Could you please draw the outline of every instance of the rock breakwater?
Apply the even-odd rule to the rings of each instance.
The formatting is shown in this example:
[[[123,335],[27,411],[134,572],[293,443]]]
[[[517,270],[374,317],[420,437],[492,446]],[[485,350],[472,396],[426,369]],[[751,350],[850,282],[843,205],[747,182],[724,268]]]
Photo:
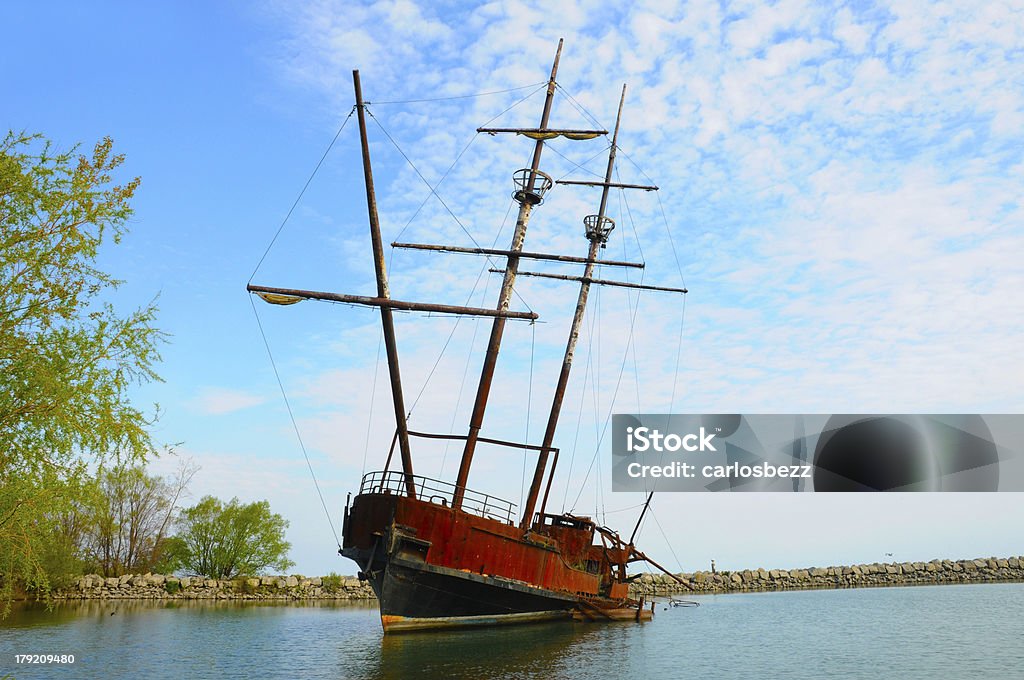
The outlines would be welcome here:
[[[677,574],[687,585],[680,584],[667,575],[645,573],[630,585],[632,596],[668,596],[680,593],[718,593],[766,591],[998,582],[1024,582],[1024,556],[1004,558],[993,557],[963,560],[933,560],[929,562],[893,562],[793,569],[758,569],[702,571]],[[368,584],[354,577],[333,575],[321,577],[294,575],[241,577],[233,579],[209,579],[201,577],[180,577],[155,574],[116,576],[84,575],[68,588],[54,593],[55,599],[176,599],[199,600],[374,600],[375,596]]]
[[[878,587],[1024,581],[1024,556],[1004,558],[991,557],[968,560],[933,560],[929,562],[904,562],[878,563],[782,570],[758,568],[735,571],[720,570],[677,574],[687,585],[680,584],[666,574],[644,574],[630,586],[634,596],[670,595],[683,592],[714,593],[868,587]]]
[[[118,577],[104,577],[96,574],[79,577],[71,587],[53,594],[56,599],[172,599],[219,600],[370,600],[376,599],[369,584],[354,577],[332,575],[323,577],[306,577],[301,575],[240,577],[232,579],[209,579],[202,577],[180,577],[155,574],[125,575]]]

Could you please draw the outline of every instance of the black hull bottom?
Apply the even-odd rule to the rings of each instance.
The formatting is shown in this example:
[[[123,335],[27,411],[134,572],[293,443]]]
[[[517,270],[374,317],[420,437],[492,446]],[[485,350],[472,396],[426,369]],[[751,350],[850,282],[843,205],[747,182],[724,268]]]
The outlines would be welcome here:
[[[479,626],[509,625],[561,619],[570,621],[577,600],[569,595],[541,589],[518,582],[431,565],[421,561],[395,556],[383,564],[377,562],[374,569],[364,569],[378,598],[382,623],[385,632],[393,632]]]

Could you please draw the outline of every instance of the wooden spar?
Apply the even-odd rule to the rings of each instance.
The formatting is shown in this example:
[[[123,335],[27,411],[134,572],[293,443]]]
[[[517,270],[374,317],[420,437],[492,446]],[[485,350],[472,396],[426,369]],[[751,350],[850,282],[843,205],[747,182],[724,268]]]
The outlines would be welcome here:
[[[617,533],[603,526],[595,526],[595,530],[601,535],[603,542],[606,538],[611,541],[615,548],[627,550],[627,562],[641,561],[645,561],[661,571],[689,589],[693,590],[692,586],[646,555],[642,552],[636,549],[632,544],[625,544]]]
[[[660,187],[652,185],[642,185],[618,183],[608,181],[602,182],[575,180],[557,180],[555,184],[566,185],[589,186],[597,186],[611,188],[619,188],[638,189],[648,191],[656,191]]]
[[[477,128],[477,133],[485,133],[493,135],[500,133],[533,134],[557,136],[562,135],[586,135],[595,137],[607,134],[607,130],[556,129],[542,128]]]
[[[551,468],[552,472],[548,477],[548,480],[546,485],[544,495],[541,504],[541,513],[543,514],[547,504],[553,480],[553,472],[557,465],[559,458],[559,448],[553,449],[554,455]]]
[[[659,564],[652,559],[648,557],[642,552],[632,547],[631,553],[636,557],[636,559],[645,561],[669,576],[682,585],[692,591],[693,587],[688,583]]]
[[[566,263],[583,264],[592,263],[604,266],[614,266],[638,268],[644,268],[646,264],[621,261],[607,260],[589,260],[585,258],[564,255],[539,253],[522,251],[517,253],[509,250],[484,248],[471,248],[454,246],[392,242],[391,246],[396,248],[485,255],[509,256],[515,254],[520,258],[557,261]]]
[[[391,462],[395,448],[398,438],[398,430],[396,430],[389,448],[389,452],[386,460],[385,465],[383,470],[385,473],[389,471]]]
[[[505,318],[498,316],[493,322],[484,360],[470,424],[453,495],[452,506],[456,509],[461,507],[476,446],[483,420],[505,324]],[[518,253],[522,251],[533,202],[525,195],[521,198],[519,211],[497,305],[499,311],[507,310],[511,296],[519,261]],[[547,130],[556,84],[556,76],[563,43],[560,38],[550,75],[542,115],[538,129]],[[529,181],[524,185],[527,190],[532,189],[538,171],[544,143],[544,139],[537,139],[531,163]]]
[[[637,533],[638,532],[645,515],[650,506],[651,501],[653,497],[653,490],[648,495],[641,513],[637,521],[628,543],[632,546]]]
[[[479,437],[478,442],[493,444],[513,448],[540,451],[541,447],[536,445],[532,445],[490,438]],[[443,434],[419,432],[409,430],[410,436],[432,439],[457,440],[465,440],[468,435]],[[558,448],[550,448],[557,456]]]
[[[255,285],[250,284],[246,288],[252,293],[268,293],[306,299],[311,299],[379,307],[383,309],[418,312],[427,312],[476,316],[497,317],[525,320],[535,320],[539,317],[535,312],[503,311],[485,308],[474,308],[450,305],[395,300],[388,297],[372,297],[296,289],[288,289]]]
[[[680,293],[687,294],[689,289],[657,286],[601,279],[587,278],[581,276],[563,275],[559,274],[519,271],[518,275],[522,276],[547,278],[560,280],[582,282],[586,283],[645,290]],[[488,269],[492,273],[503,273],[503,270],[497,269]]]
[[[535,508],[548,459],[547,450],[552,444],[570,373],[576,344],[588,297],[594,266],[593,262],[588,262],[585,267],[577,303],[550,412],[529,493],[526,501],[520,526],[524,531],[531,526]],[[603,190],[598,213],[594,228],[588,228],[587,237],[590,241],[587,260],[592,261],[596,259],[599,248],[606,242],[610,228],[604,227],[609,187],[605,186]],[[623,84],[606,170],[605,182],[611,181],[616,155],[617,143],[626,88]],[[542,515],[545,509],[541,507]]]
[[[390,378],[402,467],[405,478],[406,492],[409,497],[415,499],[416,495],[408,431],[395,334],[392,310],[391,306],[381,304],[380,310]],[[378,298],[386,300],[390,297],[374,189],[365,118],[365,107],[362,96],[359,70],[353,70],[353,79],[362,152],[365,186],[376,277]]]

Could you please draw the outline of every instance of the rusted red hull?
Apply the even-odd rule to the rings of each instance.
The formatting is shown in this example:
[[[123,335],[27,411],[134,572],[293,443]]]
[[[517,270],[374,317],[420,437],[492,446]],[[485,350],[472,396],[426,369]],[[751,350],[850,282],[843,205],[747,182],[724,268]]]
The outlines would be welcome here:
[[[611,583],[590,555],[593,530],[538,527],[527,533],[512,524],[394,493],[365,493],[356,497],[345,518],[343,555],[358,562],[361,577],[369,581],[378,597],[384,631],[532,622],[560,618],[570,621],[581,600],[617,602],[625,607],[625,583]],[[613,592],[622,602],[607,598]]]

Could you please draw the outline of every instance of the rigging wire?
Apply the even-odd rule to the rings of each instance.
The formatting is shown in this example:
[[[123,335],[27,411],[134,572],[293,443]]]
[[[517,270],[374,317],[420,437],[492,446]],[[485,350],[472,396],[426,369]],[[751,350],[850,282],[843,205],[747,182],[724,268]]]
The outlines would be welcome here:
[[[397,104],[420,103],[446,101],[480,97],[506,93],[525,89],[542,87],[548,85],[547,81],[516,87],[502,90],[492,91],[463,95],[456,95],[447,97],[401,100],[381,101],[365,102],[365,104],[374,104],[378,105],[391,104]]]
[[[376,116],[367,108],[365,110],[419,178],[423,181],[431,192],[474,244],[478,248],[482,248],[476,240],[467,228],[461,221],[428,181],[409,157],[385,128]],[[529,311],[534,311],[522,296],[513,287],[513,291],[518,299],[526,306]],[[492,261],[489,255],[485,255],[485,257],[492,267],[498,268],[498,265]]]
[[[587,332],[587,362],[585,366],[584,379],[580,395],[580,402],[572,450],[570,456],[568,480],[571,480],[575,456],[578,447],[579,437],[581,430],[583,411],[584,413],[587,394],[587,386],[592,370],[593,353],[592,349],[593,343],[593,315],[587,315],[590,322],[590,327],[584,326],[584,328]],[[562,511],[564,514],[567,503],[567,499],[569,491],[569,484],[566,484],[563,496]]]
[[[449,429],[449,434],[454,434],[455,422],[466,382],[476,340],[480,326],[480,319],[475,319],[469,350],[466,355],[466,362],[463,373],[458,394]],[[505,215],[492,243],[492,248],[496,245],[502,231],[506,225],[513,206],[516,202],[510,201]],[[443,476],[444,467],[451,440],[446,440],[441,465],[441,476]],[[481,305],[486,297],[489,288],[490,278],[485,280],[485,285],[481,297]],[[481,269],[480,276],[489,265],[485,262]]]
[[[457,316],[454,325],[431,370],[426,378],[409,410],[409,416],[411,416],[412,412],[422,396],[428,384],[443,356],[454,334],[463,318],[462,316]],[[464,306],[469,306],[475,292],[487,268],[486,262],[481,268],[475,281],[474,285],[466,299]],[[512,204],[511,202],[499,230],[503,228],[511,211]],[[489,278],[485,280],[484,294],[480,297],[482,301],[486,296],[486,291],[489,287]],[[467,371],[469,358],[472,353],[472,346],[470,352],[467,358]],[[475,341],[477,325],[474,328],[474,341]],[[454,430],[454,421],[450,429]],[[465,380],[465,374],[464,372],[463,385]],[[460,386],[460,396],[462,389]],[[448,446],[446,443],[446,452]],[[443,458],[442,460],[442,469],[443,467]],[[495,242],[498,240],[496,236]],[[392,256],[394,251],[392,250]]]
[[[402,236],[419,213],[429,200],[432,195],[437,196],[436,190],[458,163],[469,148],[479,136],[479,133],[475,133],[459,154],[435,185],[431,188],[431,192],[427,195],[396,237],[396,241]],[[524,97],[515,102],[505,109],[478,127],[483,127],[489,124],[509,111],[532,97],[544,87],[548,83],[543,83],[539,87],[532,85],[514,89],[523,89],[526,87],[536,87],[533,91]]]
[[[532,337],[531,340],[531,352],[529,378],[526,414],[526,428],[525,437],[523,441],[528,443],[530,440],[530,419],[532,407],[532,395],[534,376],[535,348],[536,338],[536,324],[531,324]],[[525,482],[529,449],[523,447],[523,460],[519,506],[523,508],[523,499],[525,495]]]
[[[269,342],[263,328],[253,297],[249,296],[250,303],[267,352],[292,425],[315,486],[318,495],[337,545],[341,548],[341,543],[327,507],[301,435],[271,350]]]
[[[641,261],[644,262],[645,258],[639,236],[625,190],[620,190],[621,203],[625,208],[625,213],[628,218]],[[621,181],[621,177],[616,168],[616,177]],[[623,234],[623,247],[625,253],[625,234]],[[663,219],[665,217],[664,210],[662,212]],[[654,193],[659,194],[656,190]]]
[[[262,338],[297,439],[305,460],[329,525],[337,545],[340,547],[340,541],[307,452],[277,367],[265,332],[252,296],[250,296],[250,303]],[[250,284],[270,252],[306,191],[356,110],[354,105],[341,124],[293,202],[264,252],[259,259],[248,280]]]
[[[637,343],[633,343],[630,349],[634,372],[634,383],[636,395],[636,414],[644,413],[641,403],[641,394],[637,356]],[[619,190],[620,202],[620,219],[623,215],[623,206],[625,206],[625,214],[632,227],[632,232],[636,235],[636,227],[628,203],[625,190]],[[631,291],[627,289],[626,294],[628,311],[632,316],[634,303],[639,308],[643,291],[637,289],[635,300]],[[625,234],[623,234],[622,242],[624,259],[628,259]],[[631,281],[627,271],[625,277],[627,282]],[[641,260],[644,259],[640,250]],[[640,242],[637,238],[638,248]]]
[[[602,287],[598,286],[596,290],[596,312],[595,317],[597,352],[597,367],[601,368],[601,330],[602,326],[601,321],[602,304],[603,298]],[[603,504],[602,499],[603,490],[602,473],[603,466],[598,465],[596,469],[595,496],[595,517],[601,517],[600,510]],[[600,397],[600,373],[596,373],[593,384],[595,388],[595,409],[594,413],[595,435],[600,441],[599,429]],[[602,273],[602,268],[598,265],[597,272],[599,278]]]
[[[366,474],[366,463],[368,455],[368,451],[371,435],[373,419],[373,414],[375,402],[375,396],[380,368],[380,361],[381,349],[383,342],[383,330],[382,328],[378,338],[377,354],[376,354],[374,375],[369,402],[369,411],[367,419],[367,425],[361,473],[360,478]]]
[[[673,384],[669,407],[669,413],[673,412],[676,395],[676,391],[678,380],[679,368],[681,359],[683,336],[685,323],[686,309],[686,297],[684,294],[681,309],[680,322],[677,346],[677,352],[673,377]]]
[[[681,562],[678,557],[662,526],[652,508],[647,512],[654,520],[672,555],[676,563],[677,568],[681,573],[682,569]]]
[[[473,333],[471,338],[469,350],[466,354],[466,361],[461,380],[455,406],[452,412],[452,416],[448,434],[453,434],[465,386],[472,357],[474,352],[476,340],[480,326],[479,319],[475,319],[473,326]],[[445,444],[442,457],[439,476],[443,477],[444,469],[447,456],[452,440],[445,440]],[[485,285],[481,294],[481,300],[486,297],[489,287],[490,279],[485,279]]]
[[[685,289],[685,280],[679,258],[671,232],[668,226],[667,216],[665,212],[660,196],[657,196],[659,206],[663,219],[664,224],[673,255],[682,284]]]
[[[627,507],[614,510],[607,510],[605,514],[614,514],[634,510],[637,508],[642,508],[644,505],[644,503],[639,503],[639,504],[628,506]]]
[[[627,217],[635,235],[636,231],[631,212],[628,209],[624,190],[618,190],[619,217],[621,222],[624,215]],[[637,405],[636,413],[642,413],[639,380],[639,373],[636,355],[636,343],[632,348],[632,354],[634,370],[634,377]],[[628,289],[626,291],[628,312],[632,315],[634,301],[632,291]],[[623,260],[628,259],[625,234],[622,235],[623,255]],[[642,291],[637,290],[636,295],[635,304],[639,305]],[[627,282],[631,282],[630,277],[630,273],[628,271],[623,273]],[[641,260],[643,259],[641,250]]]
[[[546,82],[541,83],[529,94],[507,107],[503,110],[478,127],[484,127],[503,115],[514,108],[531,98],[539,92],[545,89],[548,83]]]
[[[460,314],[456,319],[448,336],[439,354],[412,404],[409,408],[409,412],[407,417],[411,417],[412,413],[426,389],[455,333],[463,318]],[[484,273],[484,269],[482,268],[467,298],[464,306],[468,306],[477,288]]]
[[[577,163],[563,154],[553,145],[549,142],[546,147],[551,150],[576,168],[586,173],[603,180],[604,176],[585,167],[584,164],[589,163],[599,157],[605,155],[610,147],[610,145],[606,147],[596,154],[588,158],[581,163]],[[571,175],[574,171],[570,171],[557,178],[556,182],[562,180]]]
[[[675,263],[683,286],[685,288],[685,280],[679,258],[671,231],[668,225],[667,215],[659,192],[655,192],[666,232]],[[629,155],[620,149],[620,153],[649,181],[653,184],[653,180]]]
[[[314,168],[274,235],[263,254],[257,263],[247,282],[251,283],[256,274],[280,235],[282,231],[307,189],[328,155],[356,109],[356,106],[353,106]]]
[[[475,133],[442,176],[423,200],[403,227],[395,238],[396,241],[399,240],[419,214],[430,199],[432,195],[436,196],[436,190],[447,177],[469,148],[478,137]]]
[[[599,128],[604,129],[604,126],[563,87],[560,84],[556,83],[556,87],[568,100],[574,108],[592,123]]]
[[[404,151],[397,143],[387,130],[369,108],[365,108],[366,112],[374,121],[380,129],[416,174],[428,188],[431,194],[436,198],[478,248],[479,247],[472,235],[434,188]]]
[[[612,414],[626,364],[627,355],[624,355],[622,364],[621,364],[610,404],[608,413],[600,432],[594,454],[583,481],[583,485],[588,480],[598,456],[603,440],[607,433],[608,424],[610,423]],[[635,326],[636,316],[639,306],[634,309],[629,326],[629,331],[626,348],[627,354],[629,349],[632,344]],[[574,508],[582,493],[583,489],[581,488],[573,504]],[[641,274],[641,283],[643,280],[643,274]]]

